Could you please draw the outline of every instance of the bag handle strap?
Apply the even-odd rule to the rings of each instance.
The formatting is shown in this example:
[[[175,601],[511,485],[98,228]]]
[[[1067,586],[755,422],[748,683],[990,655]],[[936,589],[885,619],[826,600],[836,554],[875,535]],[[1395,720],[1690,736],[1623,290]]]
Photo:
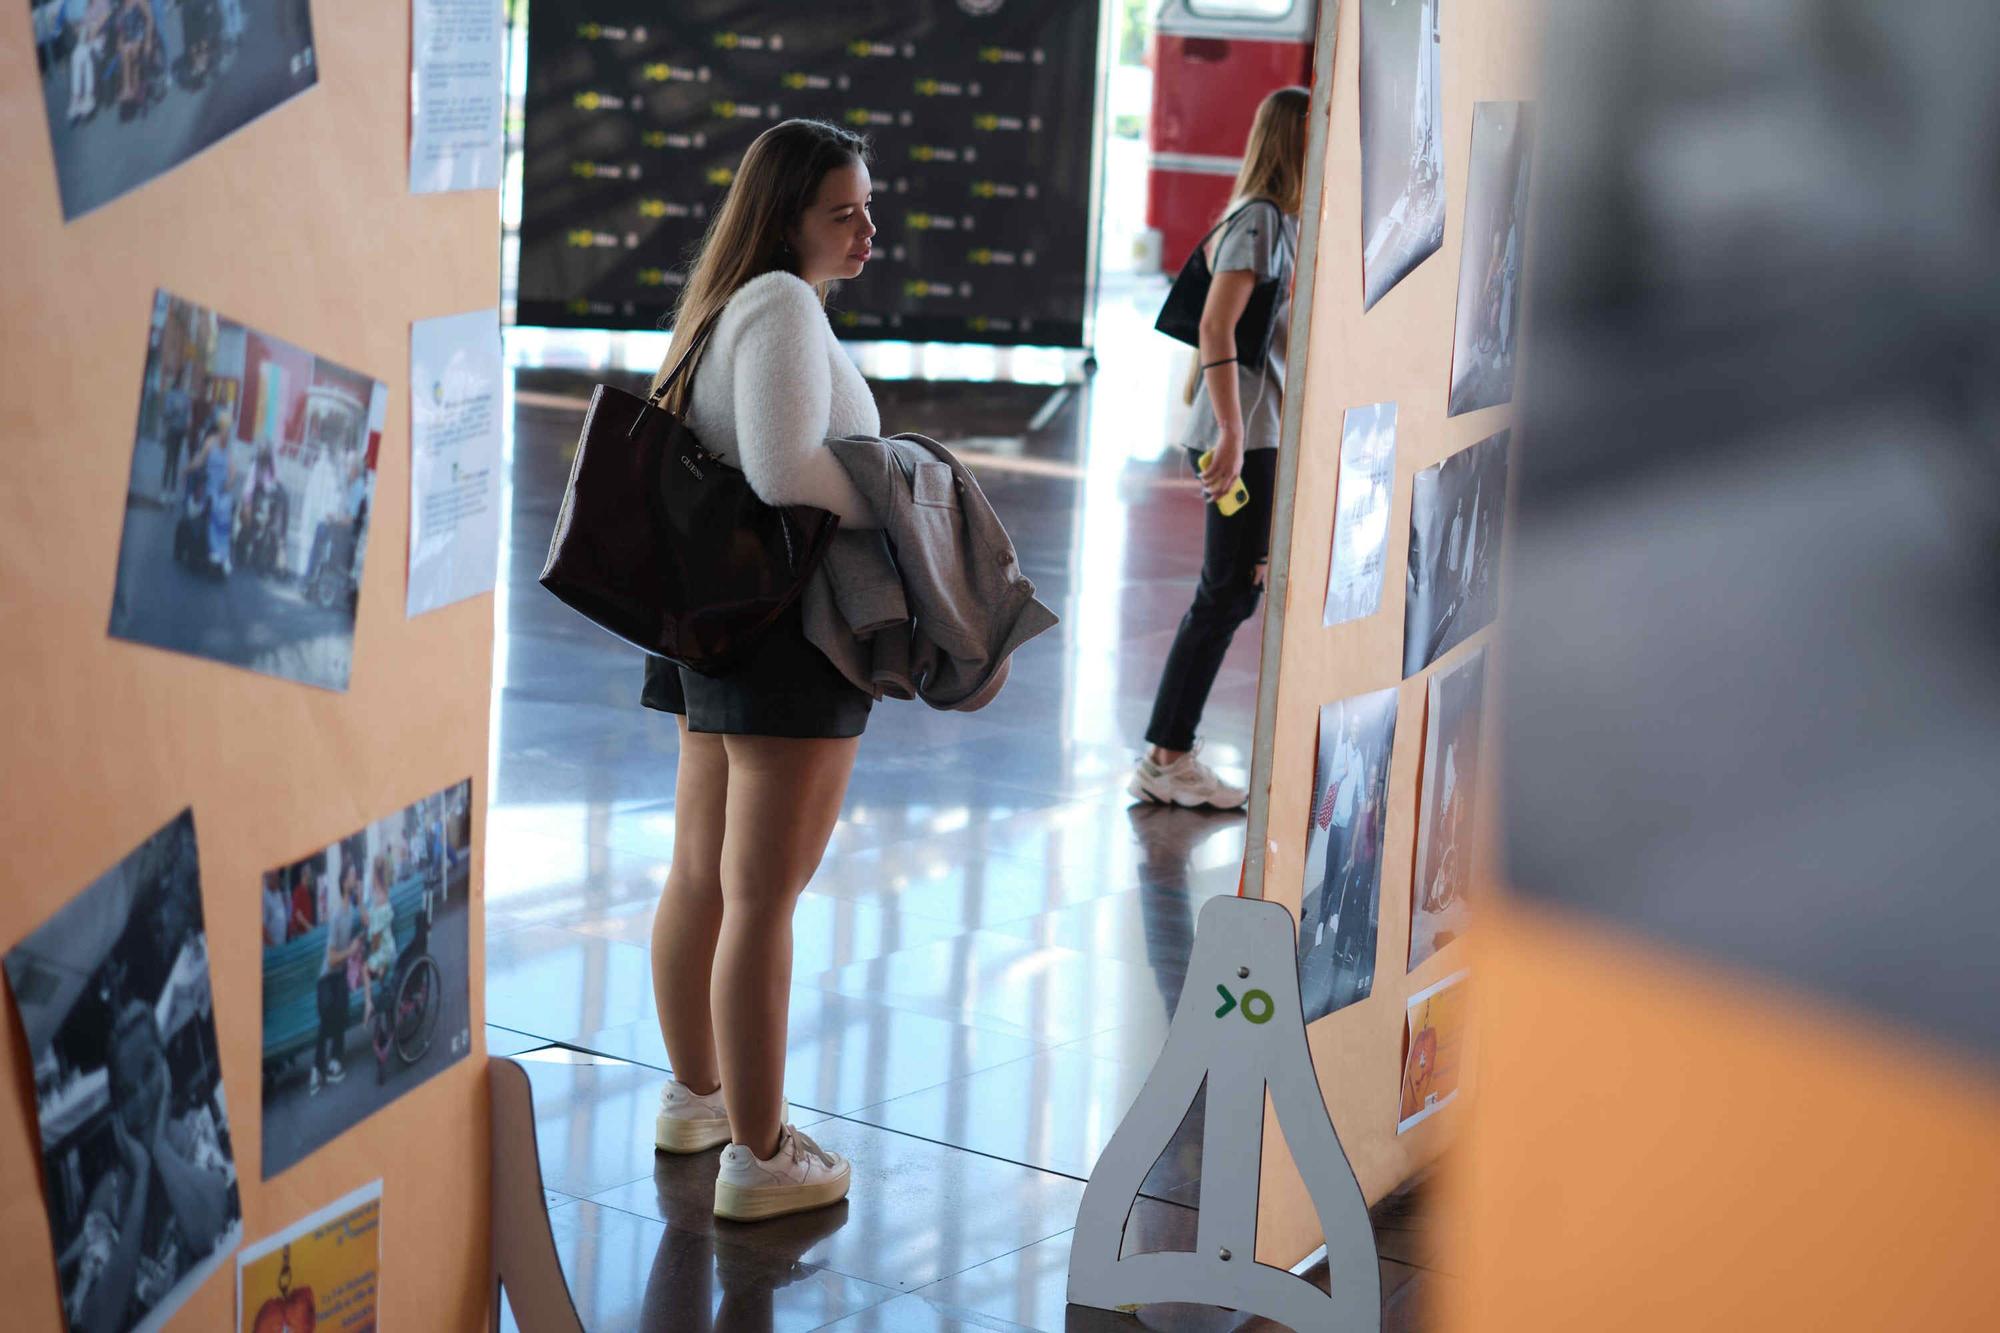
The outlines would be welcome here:
[[[674,367],[653,393],[648,396],[648,404],[657,408],[678,381],[693,365],[719,322],[721,311],[717,311],[697,332],[687,348],[676,361]]]
[[[1279,239],[1283,240],[1283,215],[1275,201],[1259,196],[1247,200],[1243,206],[1228,214],[1211,227],[1198,244],[1196,249],[1204,251],[1210,239],[1233,223],[1241,219],[1246,212],[1255,204],[1264,204],[1272,208],[1279,216]]]

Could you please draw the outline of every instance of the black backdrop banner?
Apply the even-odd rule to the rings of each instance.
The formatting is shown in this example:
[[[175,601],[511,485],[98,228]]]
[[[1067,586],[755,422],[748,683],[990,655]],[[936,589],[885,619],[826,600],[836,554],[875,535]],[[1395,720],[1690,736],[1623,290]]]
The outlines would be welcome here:
[[[524,325],[651,329],[669,317],[706,224],[748,143],[779,119],[813,116],[865,133],[874,145],[876,257],[865,274],[835,294],[831,318],[842,338],[1082,347],[1088,298],[1099,7],[1093,0],[672,0],[531,0],[529,21],[517,322]]]

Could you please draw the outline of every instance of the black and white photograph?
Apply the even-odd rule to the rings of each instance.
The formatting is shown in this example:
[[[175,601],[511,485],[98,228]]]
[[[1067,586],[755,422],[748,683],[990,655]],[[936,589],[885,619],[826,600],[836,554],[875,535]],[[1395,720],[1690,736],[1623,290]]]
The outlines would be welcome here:
[[[263,933],[263,1177],[268,1180],[469,1053],[468,903],[471,781],[467,778],[292,864],[265,873],[261,890]]]
[[[1322,626],[1328,627],[1373,615],[1380,608],[1395,475],[1396,403],[1381,403],[1346,410],[1344,416],[1331,555]]]
[[[1510,431],[1502,431],[1415,475],[1413,490],[1409,555],[1406,584],[1404,677],[1414,676],[1493,621],[1498,611],[1500,546],[1506,498]]]
[[[65,1324],[70,1333],[117,1333],[158,1328],[235,1248],[242,1232],[240,1195],[218,1055],[193,814],[185,810],[8,952],[3,963],[32,1058],[45,1199]]]
[[[1448,415],[1454,416],[1512,401],[1532,148],[1532,106],[1517,102],[1482,102],[1475,105],[1457,301],[1452,378]]]
[[[1360,123],[1364,262],[1364,310],[1370,309],[1443,244],[1446,204],[1442,149],[1440,0],[1363,0],[1361,15]]]
[[[1320,710],[1313,796],[1308,833],[1299,932],[1301,998],[1307,1024],[1367,997],[1372,991],[1378,930],[1388,780],[1397,720],[1398,690],[1393,687],[1324,705]]]
[[[328,689],[346,690],[351,672],[355,623],[387,397],[385,384],[161,290],[154,299],[109,634],[115,637],[198,656]]]
[[[1427,681],[1427,718],[1420,784],[1419,824],[1412,897],[1412,918],[1408,967],[1413,971],[1438,950],[1463,935],[1467,921],[1467,894],[1476,846],[1475,811],[1480,769],[1486,649],[1481,646],[1447,669],[1436,672]]]
[[[317,71],[309,0],[30,0],[38,67],[65,221],[93,210],[169,170],[317,83]]]

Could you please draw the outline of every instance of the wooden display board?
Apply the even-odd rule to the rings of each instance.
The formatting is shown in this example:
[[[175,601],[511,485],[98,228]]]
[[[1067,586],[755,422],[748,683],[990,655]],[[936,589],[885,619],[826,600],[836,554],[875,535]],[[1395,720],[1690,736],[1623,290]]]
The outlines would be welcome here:
[[[406,5],[313,5],[318,84],[161,177],[64,225],[30,26],[19,11],[0,21],[0,120],[6,127],[0,277],[6,351],[0,370],[0,599],[7,627],[0,686],[12,709],[1,753],[0,947],[10,947],[184,808],[195,811],[217,1033],[248,1243],[382,1177],[383,1323],[408,1330],[481,1327],[488,1308],[487,1073],[483,1056],[483,839],[493,627],[491,597],[477,597],[411,621],[403,616],[409,485],[409,326],[413,320],[494,306],[498,287],[499,210],[492,191],[415,197],[408,193],[409,15]],[[389,385],[349,689],[337,693],[107,636],[154,297],[161,287]],[[473,1052],[269,1182],[260,1179],[261,876],[469,775],[472,779],[469,979]],[[12,1328],[62,1327],[43,1199],[32,1071],[10,997],[5,1042],[6,1110],[0,1117],[0,1274]],[[233,1257],[181,1306],[168,1328],[214,1330],[235,1325]]]
[[[1447,417],[1463,223],[1475,102],[1532,99],[1534,6],[1525,0],[1441,6],[1442,134],[1447,202],[1443,245],[1364,314],[1359,79],[1361,0],[1323,5],[1317,71],[1331,83],[1313,132],[1325,151],[1309,181],[1291,345],[1307,349],[1287,397],[1264,648],[1244,892],[1300,910],[1313,789],[1318,713],[1323,704],[1397,686],[1398,722],[1389,775],[1376,962],[1371,995],[1310,1025],[1312,1058],[1342,1143],[1368,1201],[1380,1200],[1442,1154],[1469,1108],[1466,1099],[1397,1134],[1407,998],[1467,967],[1467,940],[1450,943],[1406,972],[1428,677],[1488,641],[1482,633],[1409,680],[1403,679],[1404,593],[1414,475],[1512,424],[1511,405]],[[1381,402],[1397,404],[1396,468],[1381,606],[1372,616],[1322,628],[1344,411]],[[1257,1258],[1288,1267],[1315,1251],[1322,1239],[1304,1186],[1267,1107]],[[1480,858],[1479,880],[1488,880],[1495,868],[1490,855]],[[1480,822],[1490,830],[1491,799]]]

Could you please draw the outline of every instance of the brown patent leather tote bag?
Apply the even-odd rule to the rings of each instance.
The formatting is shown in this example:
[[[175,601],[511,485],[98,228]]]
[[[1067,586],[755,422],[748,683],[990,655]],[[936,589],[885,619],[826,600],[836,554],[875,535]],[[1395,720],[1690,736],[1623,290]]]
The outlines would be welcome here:
[[[677,380],[693,366],[714,325],[712,320],[649,399],[600,383],[592,395],[540,583],[567,605],[621,640],[701,674],[725,675],[799,596],[839,527],[837,515],[809,506],[770,506],[755,495],[743,474],[703,448],[682,417],[661,405]]]

